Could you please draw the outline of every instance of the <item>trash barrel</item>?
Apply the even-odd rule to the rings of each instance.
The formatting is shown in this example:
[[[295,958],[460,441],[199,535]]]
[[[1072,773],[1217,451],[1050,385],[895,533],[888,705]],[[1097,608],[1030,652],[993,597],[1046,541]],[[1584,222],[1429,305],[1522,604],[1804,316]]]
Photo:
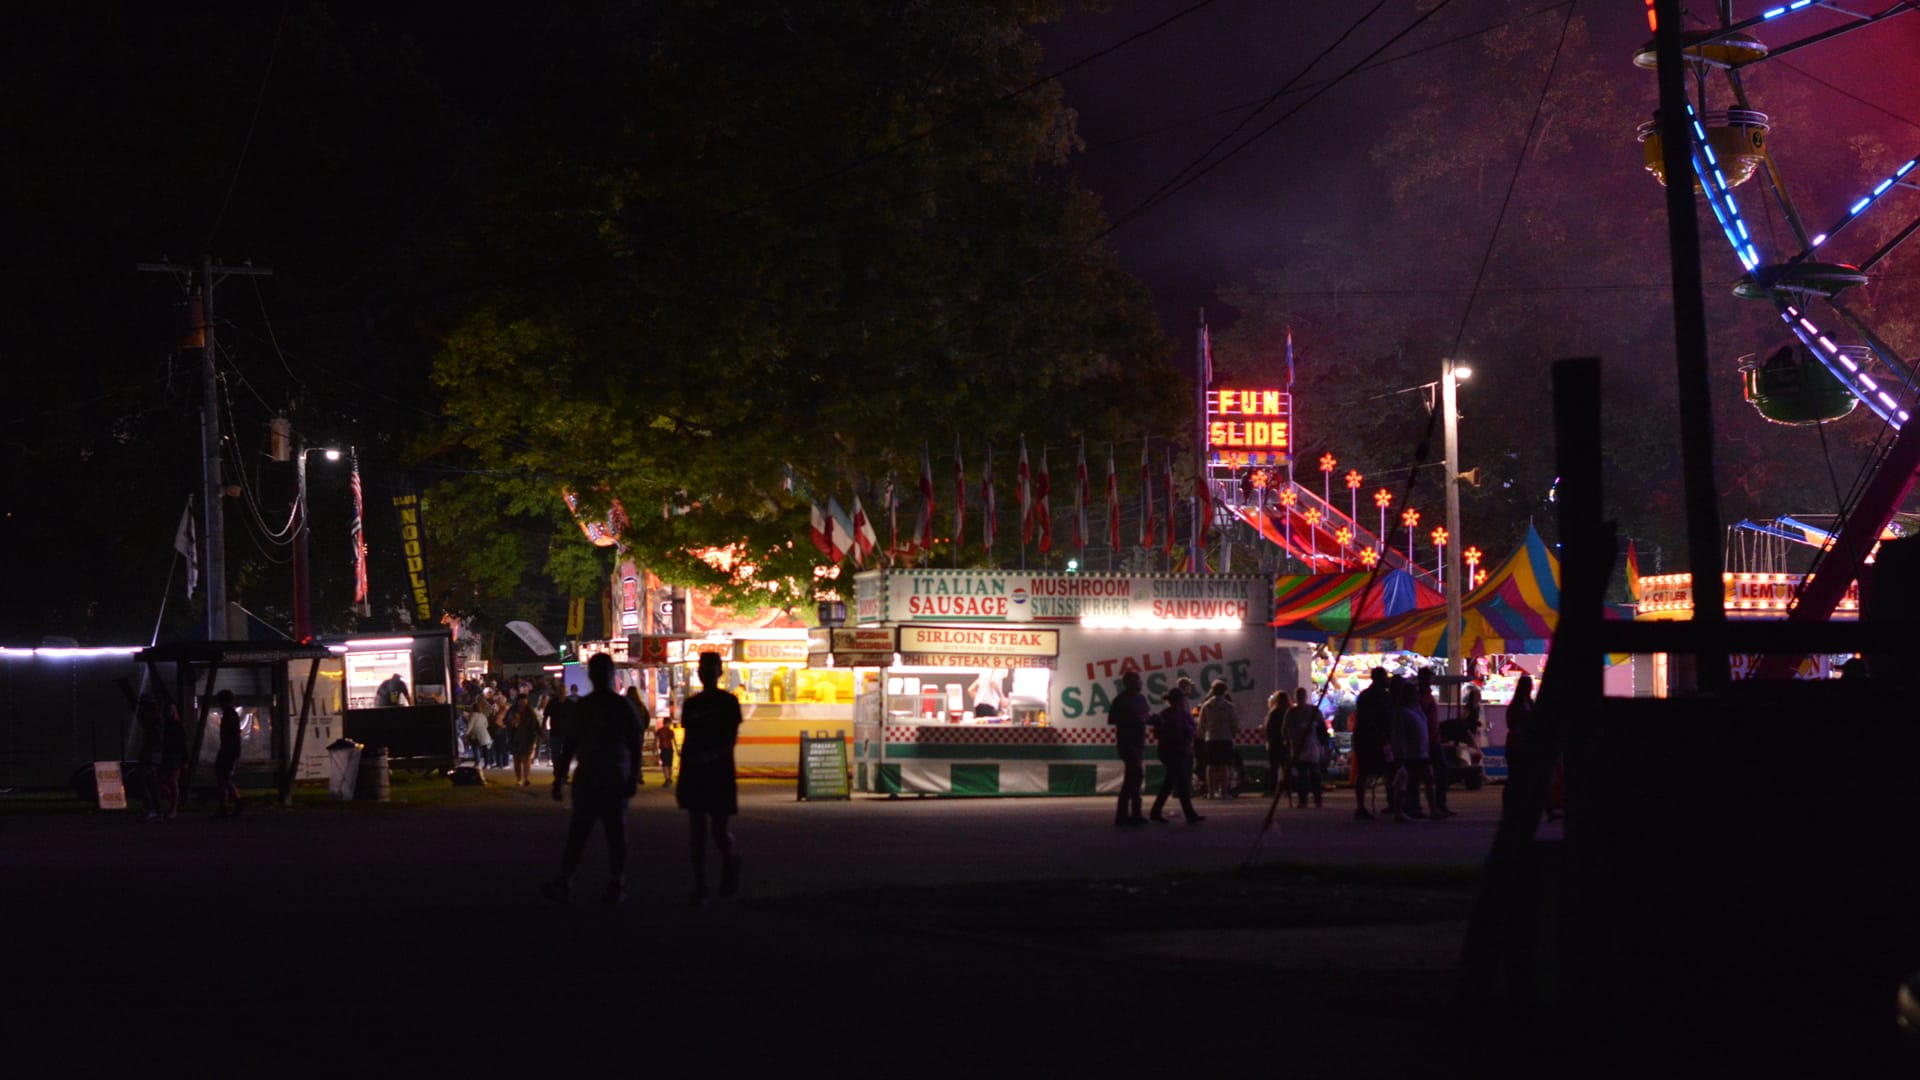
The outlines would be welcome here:
[[[377,747],[365,751],[360,756],[356,789],[353,796],[356,800],[385,802],[390,800],[390,770],[387,747]]]
[[[363,754],[362,745],[349,739],[342,738],[328,745],[328,786],[330,794],[335,800],[346,801],[354,798]]]

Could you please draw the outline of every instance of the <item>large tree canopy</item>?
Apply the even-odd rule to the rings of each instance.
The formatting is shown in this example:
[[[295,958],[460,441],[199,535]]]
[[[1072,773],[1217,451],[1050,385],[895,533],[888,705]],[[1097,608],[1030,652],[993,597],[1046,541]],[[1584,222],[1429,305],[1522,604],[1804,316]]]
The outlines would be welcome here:
[[[1055,84],[1039,78],[1029,26],[1056,13],[1054,3],[827,5],[685,1],[668,5],[583,7],[559,18],[527,105],[504,122],[513,146],[488,202],[485,255],[497,277],[446,337],[433,371],[447,422],[439,453],[478,466],[435,492],[438,504],[528,510],[539,528],[569,532],[557,496],[567,486],[596,514],[618,498],[633,520],[625,538],[647,564],[678,580],[737,588],[732,597],[793,604],[810,594],[818,555],[807,545],[807,494],[862,495],[872,508],[887,476],[911,488],[923,447],[932,446],[946,493],[956,435],[973,463],[991,445],[1007,482],[1020,434],[1057,441],[1171,435],[1190,417],[1142,288],[1114,266],[1098,205],[1062,169],[1077,140]],[[469,585],[494,594],[515,565],[532,568],[533,531],[511,552],[484,541],[501,526],[476,514],[439,512],[431,517]],[[694,552],[732,546],[756,571],[761,587],[716,572]]]

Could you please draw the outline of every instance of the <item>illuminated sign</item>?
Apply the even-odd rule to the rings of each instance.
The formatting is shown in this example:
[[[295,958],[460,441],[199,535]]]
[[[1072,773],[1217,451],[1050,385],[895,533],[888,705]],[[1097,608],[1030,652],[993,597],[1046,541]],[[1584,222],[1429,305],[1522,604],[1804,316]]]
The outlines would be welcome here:
[[[1798,574],[1730,573],[1723,574],[1723,605],[1729,617],[1777,617],[1785,614],[1802,579]],[[1693,601],[1691,574],[1643,575],[1638,612],[1644,618],[1687,618],[1691,616]],[[1836,610],[1836,618],[1857,618],[1859,607],[1858,581],[1851,583]]]
[[[1288,460],[1292,442],[1291,395],[1281,390],[1222,388],[1207,391],[1207,441],[1210,457],[1216,462],[1232,464],[1281,464]]]

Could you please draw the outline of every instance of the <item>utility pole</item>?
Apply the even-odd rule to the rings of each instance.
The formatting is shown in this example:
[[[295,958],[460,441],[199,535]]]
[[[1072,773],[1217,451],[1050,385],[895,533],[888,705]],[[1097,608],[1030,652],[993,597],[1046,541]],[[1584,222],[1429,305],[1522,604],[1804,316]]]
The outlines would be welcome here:
[[[202,339],[202,389],[200,442],[208,636],[214,641],[232,637],[227,622],[226,565],[224,545],[224,484],[221,468],[221,434],[214,308],[214,290],[228,276],[270,276],[273,271],[245,265],[235,267],[215,265],[212,255],[205,255],[197,266],[165,262],[136,264],[139,271],[175,274],[191,292],[197,279],[201,305],[197,317]]]
[[[1444,448],[1445,526],[1447,533],[1445,576],[1446,628],[1448,635],[1447,675],[1459,676],[1465,673],[1462,600],[1473,584],[1463,579],[1460,519],[1457,405],[1457,382],[1467,373],[1464,367],[1457,369],[1453,357],[1445,357],[1440,384]]]

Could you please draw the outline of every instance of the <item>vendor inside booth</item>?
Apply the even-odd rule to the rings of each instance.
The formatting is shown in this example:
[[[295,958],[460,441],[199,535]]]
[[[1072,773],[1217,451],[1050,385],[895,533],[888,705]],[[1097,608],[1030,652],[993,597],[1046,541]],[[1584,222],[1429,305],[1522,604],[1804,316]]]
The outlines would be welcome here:
[[[325,718],[336,716],[343,735],[370,748],[385,748],[396,767],[443,770],[454,765],[456,729],[452,701],[451,632],[443,627],[415,633],[341,638],[328,642],[328,649],[339,659],[321,674],[335,685],[336,693],[324,693],[325,683],[315,691],[315,715]]]

